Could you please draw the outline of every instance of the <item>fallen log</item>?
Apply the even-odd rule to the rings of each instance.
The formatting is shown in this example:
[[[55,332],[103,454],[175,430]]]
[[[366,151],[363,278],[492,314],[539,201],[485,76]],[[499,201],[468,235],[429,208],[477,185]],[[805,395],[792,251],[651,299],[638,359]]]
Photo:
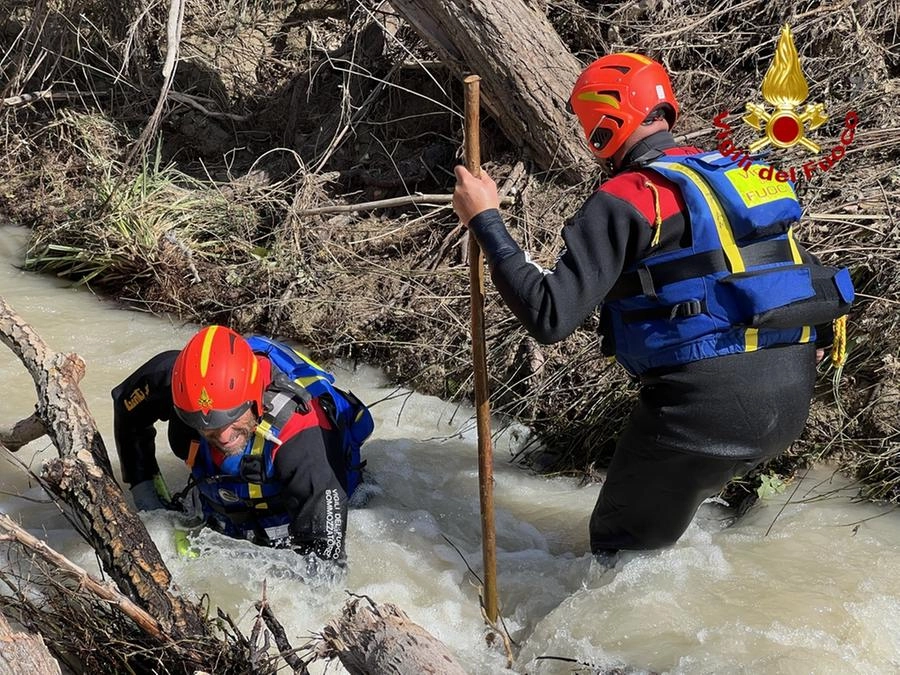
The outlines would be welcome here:
[[[14,632],[4,616],[0,613],[0,675],[13,675],[19,673],[27,673],[31,675],[60,675],[61,671],[59,664],[52,656],[40,636],[21,632]]]
[[[331,659],[337,658],[351,675],[368,675],[374,673],[386,675],[419,675],[423,674],[465,675],[465,671],[457,662],[446,646],[413,621],[395,605],[390,603],[376,604],[367,598],[355,597],[347,602],[340,617],[331,621],[324,629],[316,649],[318,658]]]
[[[218,643],[201,606],[186,600],[173,589],[172,578],[157,548],[140,519],[128,504],[114,478],[105,446],[78,385],[84,374],[85,364],[76,354],[56,354],[0,297],[0,340],[19,356],[35,382],[38,398],[35,416],[12,426],[3,440],[20,447],[44,430],[58,450],[59,458],[48,461],[43,468],[42,484],[60,505],[81,534],[97,553],[103,569],[133,606],[142,608],[153,622],[142,621],[125,611],[129,603],[116,603],[112,605],[138,624],[153,642],[168,649],[177,661],[200,667],[207,659],[193,647],[202,643]],[[35,616],[45,616],[46,607],[36,608]],[[10,574],[4,569],[3,580],[9,585]],[[19,545],[25,545],[23,539],[14,536]],[[58,570],[58,562],[49,559]]]
[[[31,441],[46,435],[46,429],[38,415],[35,414],[10,426],[0,427],[0,444],[11,452],[16,452]]]
[[[0,530],[4,533],[1,538],[14,540],[32,553],[41,557],[63,573],[70,575],[77,581],[79,586],[103,600],[115,605],[143,629],[157,637],[163,639],[158,622],[143,609],[135,604],[131,599],[124,596],[112,584],[97,581],[85,570],[63,556],[29,533],[4,514],[0,514]]]
[[[171,576],[156,547],[136,513],[130,508],[113,476],[106,448],[78,385],[84,373],[85,363],[75,354],[64,355],[53,352],[33,329],[14,313],[4,299],[0,298],[0,340],[19,356],[34,379],[38,396],[37,413],[61,458],[45,464],[45,478],[60,500],[69,505],[83,526],[82,532],[99,556],[106,570],[127,595],[146,607],[160,623],[164,634],[172,640],[208,635],[210,630],[199,607],[170,592]]]
[[[404,17],[458,79],[469,73],[477,73],[481,78],[481,98],[510,141],[528,149],[536,163],[548,171],[560,171],[565,178],[576,184],[595,173],[573,118],[565,110],[571,88],[582,68],[581,64],[566,46],[545,15],[536,11],[520,0],[391,0],[391,5]]]

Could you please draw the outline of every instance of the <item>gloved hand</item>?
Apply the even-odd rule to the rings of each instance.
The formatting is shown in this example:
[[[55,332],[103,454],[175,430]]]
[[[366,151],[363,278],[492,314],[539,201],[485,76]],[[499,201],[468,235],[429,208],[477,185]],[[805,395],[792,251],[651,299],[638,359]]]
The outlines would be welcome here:
[[[131,491],[134,501],[135,506],[138,511],[149,511],[166,508],[161,500],[155,488],[154,481],[151,479],[137,483],[131,487]]]
[[[177,501],[177,505],[182,511],[180,519],[183,525],[187,527],[195,527],[202,524],[205,520],[199,488],[195,484],[186,493],[182,493]]]

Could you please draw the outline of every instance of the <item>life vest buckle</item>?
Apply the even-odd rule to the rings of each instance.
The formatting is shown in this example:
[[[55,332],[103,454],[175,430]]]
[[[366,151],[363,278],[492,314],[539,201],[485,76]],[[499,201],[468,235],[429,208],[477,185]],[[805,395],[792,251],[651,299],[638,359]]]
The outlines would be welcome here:
[[[669,318],[673,320],[677,318],[688,318],[700,315],[704,310],[702,301],[697,300],[688,300],[672,306],[670,313]]]
[[[259,484],[266,481],[266,477],[265,464],[262,456],[258,455],[251,455],[247,454],[241,458],[239,466],[239,474],[241,479],[249,483]]]

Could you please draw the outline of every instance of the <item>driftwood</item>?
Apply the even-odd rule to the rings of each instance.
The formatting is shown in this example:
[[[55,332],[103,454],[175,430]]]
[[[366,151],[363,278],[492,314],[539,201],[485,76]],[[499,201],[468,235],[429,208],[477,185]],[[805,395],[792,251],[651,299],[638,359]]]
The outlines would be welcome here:
[[[23,446],[32,441],[46,434],[46,430],[39,416],[35,414],[10,426],[0,427],[0,445],[12,452],[16,452]]]
[[[324,206],[299,210],[294,213],[293,217],[303,217],[333,213],[349,213],[416,204],[431,205],[450,205],[453,196],[449,194],[414,194],[398,197],[361,203]],[[500,200],[501,205],[509,206],[515,203],[513,199],[503,196]]]
[[[3,538],[14,540],[31,552],[49,562],[58,570],[75,578],[83,589],[108,602],[115,605],[145,631],[164,640],[157,621],[129,598],[125,597],[112,584],[97,581],[82,568],[69,560],[26,531],[5,514],[0,514],[0,531],[4,532]]]
[[[9,625],[5,617],[0,613],[0,675],[17,675],[23,673],[31,675],[60,675],[61,670],[58,663],[52,656],[43,641],[41,637],[22,632],[14,632]]]
[[[338,658],[350,675],[365,675],[376,673],[387,675],[419,675],[424,674],[465,675],[465,671],[456,661],[445,645],[408,617],[402,610],[390,603],[376,604],[367,598],[354,597],[346,603],[341,617],[330,622],[323,630],[317,649],[320,658]]]
[[[147,610],[157,624],[149,633],[175,650],[184,650],[184,658],[189,661],[193,656],[188,649],[175,644],[179,639],[209,637],[211,629],[199,606],[189,603],[171,591],[171,576],[159,552],[136,513],[128,505],[114,479],[105,446],[77,383],[84,374],[84,362],[76,355],[63,355],[51,351],[41,338],[0,297],[0,340],[17,354],[33,377],[38,393],[37,415],[61,456],[46,463],[43,470],[43,480],[57,499],[69,506],[81,533],[98,554],[104,569],[128,598]],[[36,433],[40,425],[29,424],[31,431]]]
[[[572,85],[581,70],[581,64],[565,45],[545,15],[534,10],[521,0],[392,0],[391,4],[409,22],[436,53],[441,61],[460,79],[467,73],[477,73],[481,78],[481,94],[485,104],[510,140],[527,147],[536,162],[546,170],[560,170],[569,181],[578,182],[592,174],[586,150],[571,116],[564,111]]]

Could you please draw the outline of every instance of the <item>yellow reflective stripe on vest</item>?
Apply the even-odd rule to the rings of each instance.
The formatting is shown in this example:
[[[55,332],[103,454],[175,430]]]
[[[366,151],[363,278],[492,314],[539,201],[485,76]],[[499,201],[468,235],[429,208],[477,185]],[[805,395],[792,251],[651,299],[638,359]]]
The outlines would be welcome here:
[[[680,164],[665,164],[668,169],[682,173],[697,187],[707,204],[712,216],[722,248],[732,273],[745,272],[745,266],[728,220],[719,202],[706,183],[696,172]],[[758,328],[747,328],[744,332],[744,351],[751,352],[758,350]],[[792,250],[796,250],[795,244]]]
[[[328,381],[325,376],[315,375],[305,377],[298,377],[293,381],[304,387],[306,387],[318,381],[324,380]],[[300,351],[292,350],[296,356],[300,358],[303,361],[317,370],[324,371],[324,369]]]
[[[295,350],[291,349],[295,354],[306,363],[318,370],[322,371],[326,370],[320,366],[300,351]]]
[[[325,380],[327,383],[328,379],[323,376],[314,375],[316,376],[302,377],[298,377],[293,381],[304,387],[307,387],[315,382]]]
[[[667,169],[681,173],[691,180],[701,193],[709,208],[713,218],[722,248],[732,273],[745,272],[745,266],[732,232],[729,222],[718,200],[712,192],[706,182],[693,170],[683,165],[664,163]]]
[[[794,238],[793,229],[792,227],[789,227],[787,231],[787,236],[789,244],[791,251],[792,261],[796,264],[802,264],[803,261],[799,251],[798,247]]]

